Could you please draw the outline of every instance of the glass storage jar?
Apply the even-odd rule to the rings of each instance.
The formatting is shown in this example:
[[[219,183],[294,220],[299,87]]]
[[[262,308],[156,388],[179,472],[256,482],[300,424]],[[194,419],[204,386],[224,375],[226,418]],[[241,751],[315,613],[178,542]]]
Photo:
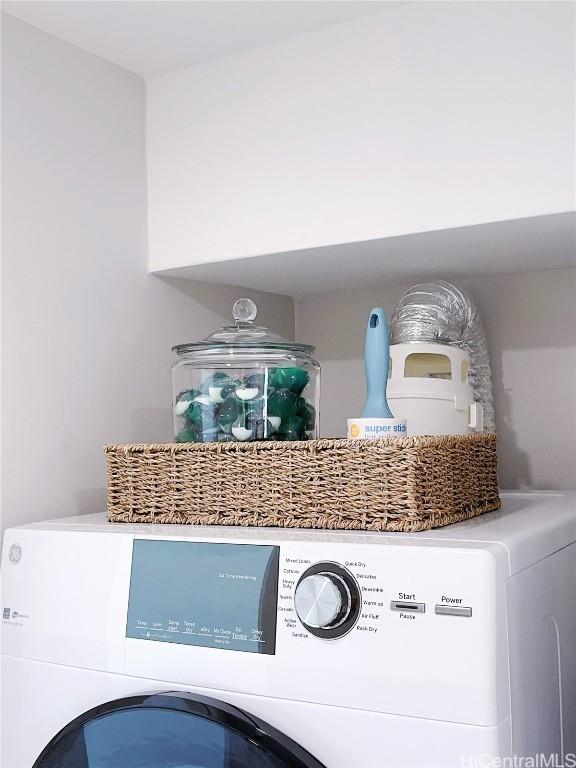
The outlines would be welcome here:
[[[210,335],[202,341],[172,347],[179,359],[172,366],[174,436],[176,442],[221,442],[265,440],[305,440],[319,437],[319,388],[320,366],[312,357],[314,346],[293,342],[255,324],[257,307],[250,299],[239,299],[233,306],[234,323]]]

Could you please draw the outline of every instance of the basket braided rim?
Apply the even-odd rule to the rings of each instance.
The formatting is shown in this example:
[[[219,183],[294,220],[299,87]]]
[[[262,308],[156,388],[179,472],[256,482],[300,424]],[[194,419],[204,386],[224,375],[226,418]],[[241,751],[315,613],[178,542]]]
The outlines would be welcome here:
[[[104,446],[104,452],[148,453],[159,452],[179,453],[198,452],[261,452],[273,450],[286,452],[297,451],[311,452],[324,449],[345,448],[367,449],[392,446],[400,449],[436,447],[458,443],[481,442],[494,442],[497,434],[486,432],[472,435],[457,435],[398,437],[387,437],[375,439],[322,438],[305,441],[271,441],[190,443],[144,443],[108,444]]]

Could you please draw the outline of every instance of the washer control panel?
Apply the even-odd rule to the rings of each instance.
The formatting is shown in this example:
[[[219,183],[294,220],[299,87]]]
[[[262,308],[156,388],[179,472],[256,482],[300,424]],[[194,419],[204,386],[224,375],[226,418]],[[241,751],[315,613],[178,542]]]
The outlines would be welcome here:
[[[336,639],[348,633],[355,625],[360,614],[361,604],[360,590],[355,579],[347,569],[336,563],[326,561],[317,563],[306,569],[297,582],[294,597],[294,603],[296,614],[302,625],[313,635],[327,639]]]
[[[463,617],[473,621],[473,603],[479,599],[480,582],[477,578],[454,581],[454,569],[445,553],[435,548],[418,547],[410,548],[390,547],[383,551],[379,548],[357,550],[357,557],[350,557],[350,549],[344,553],[336,546],[324,548],[299,546],[290,550],[282,548],[279,565],[278,596],[278,627],[297,643],[315,638],[330,641],[346,637],[345,645],[376,641],[389,643],[396,637],[403,650],[424,630],[450,633],[453,622],[450,617]]]

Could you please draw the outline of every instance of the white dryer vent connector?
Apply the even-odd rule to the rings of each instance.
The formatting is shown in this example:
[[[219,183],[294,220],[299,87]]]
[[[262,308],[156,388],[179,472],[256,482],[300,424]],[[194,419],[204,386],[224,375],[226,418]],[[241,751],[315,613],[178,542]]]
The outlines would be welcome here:
[[[469,294],[451,282],[440,281],[415,285],[406,292],[393,313],[390,329],[391,343],[436,343],[456,346],[468,352],[470,359],[469,381],[473,389],[474,400],[482,404],[484,413],[484,431],[495,431],[495,421],[490,362],[484,330],[478,310]]]

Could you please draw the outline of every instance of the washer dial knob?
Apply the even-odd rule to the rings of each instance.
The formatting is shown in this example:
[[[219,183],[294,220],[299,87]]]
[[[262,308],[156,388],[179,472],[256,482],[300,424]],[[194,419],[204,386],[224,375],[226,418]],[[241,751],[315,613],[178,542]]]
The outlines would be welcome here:
[[[353,626],[358,618],[360,606],[360,593],[354,578],[347,570],[335,563],[324,562],[316,564],[303,573],[296,586],[295,595],[295,609],[299,619],[306,629],[314,635],[328,639],[340,637],[348,632]]]
[[[305,625],[315,628],[324,628],[331,627],[345,619],[349,609],[350,598],[349,591],[344,582],[339,576],[327,573],[321,573],[305,577],[298,585],[295,596],[295,606],[298,617]]]

